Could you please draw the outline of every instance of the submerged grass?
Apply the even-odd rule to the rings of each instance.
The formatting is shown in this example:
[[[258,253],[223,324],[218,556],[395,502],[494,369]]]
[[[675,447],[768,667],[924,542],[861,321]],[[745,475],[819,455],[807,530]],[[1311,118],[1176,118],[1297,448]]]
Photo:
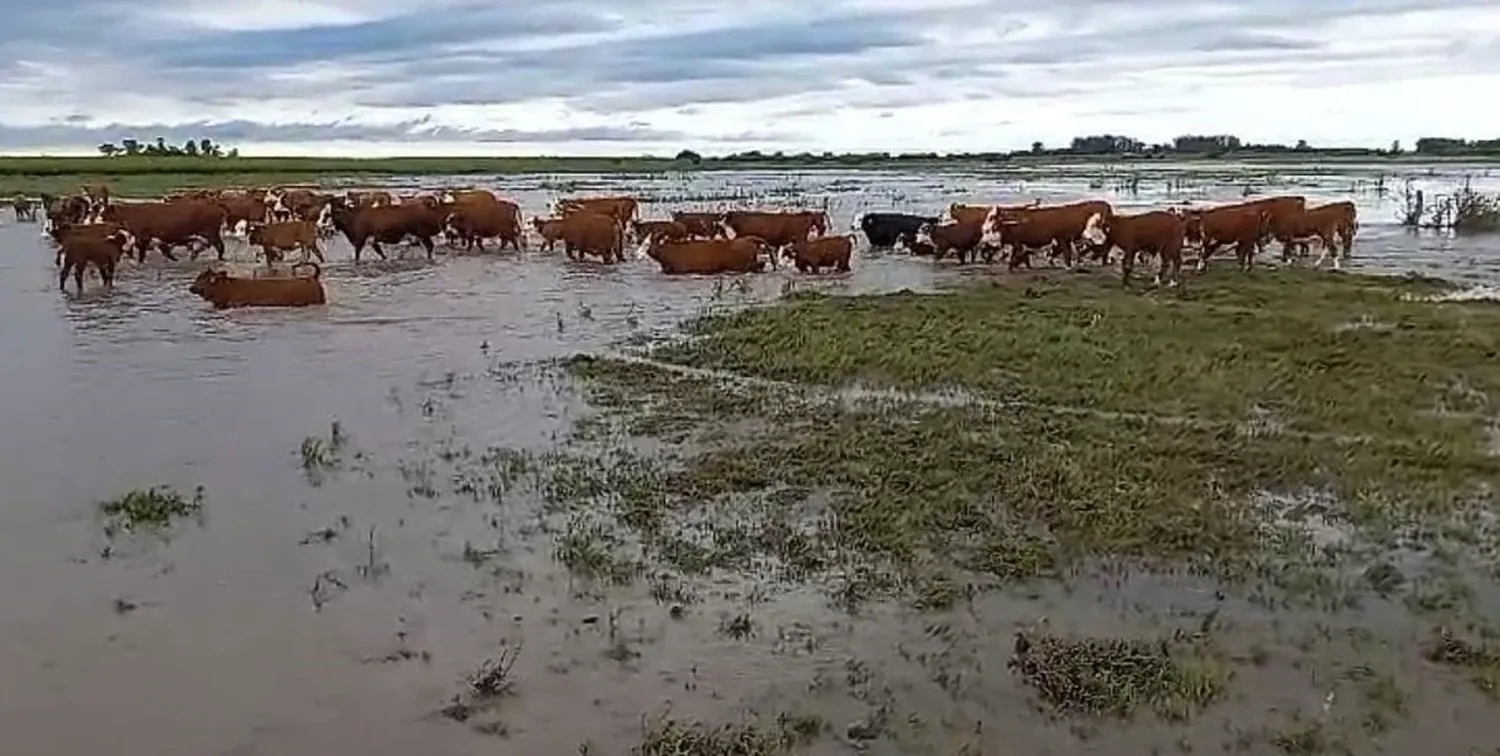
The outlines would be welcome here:
[[[1068,639],[1042,633],[1017,635],[1016,652],[1010,664],[1038,692],[1042,700],[1059,713],[1130,718],[1141,708],[1149,708],[1167,720],[1184,720],[1223,696],[1229,673],[1203,656],[1191,656],[1181,644],[1123,639]]]
[[[199,486],[190,499],[168,485],[160,485],[147,489],[131,491],[115,499],[102,502],[99,507],[106,520],[106,529],[109,533],[147,529],[162,529],[168,527],[177,519],[201,514],[204,504],[204,488]]]

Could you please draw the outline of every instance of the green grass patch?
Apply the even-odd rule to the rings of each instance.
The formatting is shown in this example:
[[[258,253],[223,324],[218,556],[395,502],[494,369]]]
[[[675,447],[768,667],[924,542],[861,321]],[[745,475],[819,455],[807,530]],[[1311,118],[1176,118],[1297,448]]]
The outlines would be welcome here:
[[[616,448],[558,454],[547,462],[554,506],[604,517],[630,532],[628,562],[660,563],[686,574],[771,567],[795,578],[822,572],[837,578],[851,601],[893,591],[919,606],[952,604],[955,590],[933,591],[953,570],[1004,583],[1059,576],[1090,560],[1125,559],[1142,565],[1185,565],[1234,580],[1262,579],[1316,593],[1330,584],[1298,570],[1329,565],[1330,544],[1314,544],[1304,523],[1313,515],[1375,542],[1398,530],[1456,533],[1493,553],[1493,528],[1483,528],[1488,487],[1500,482],[1500,459],[1490,452],[1488,434],[1500,393],[1500,308],[1481,303],[1437,304],[1403,297],[1440,290],[1439,281],[1285,272],[1247,276],[1210,274],[1178,298],[1128,292],[1101,278],[1042,279],[931,295],[901,294],[852,298],[794,297],[777,305],[696,321],[690,339],[655,351],[669,362],[787,383],[748,384],[623,360],[580,356],[568,365],[608,420],[588,423],[586,436]],[[873,401],[842,391],[856,383],[916,392],[960,388],[968,401],[899,393]],[[609,545],[584,550],[568,544],[584,572],[601,572]],[[668,442],[662,453],[642,454],[628,440],[641,435]],[[588,534],[612,532],[591,518]]]

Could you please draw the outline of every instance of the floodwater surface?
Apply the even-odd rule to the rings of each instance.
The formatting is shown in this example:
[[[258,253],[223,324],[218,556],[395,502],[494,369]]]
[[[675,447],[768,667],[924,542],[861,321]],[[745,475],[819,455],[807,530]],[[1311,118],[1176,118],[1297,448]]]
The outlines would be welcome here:
[[[346,244],[332,243],[325,275],[330,305],[306,310],[216,312],[186,290],[203,263],[124,265],[114,291],[102,292],[91,273],[82,298],[58,293],[55,267],[37,226],[4,219],[0,234],[0,597],[0,731],[11,754],[233,755],[563,753],[626,753],[647,715],[663,712],[732,722],[746,709],[815,711],[839,734],[814,746],[831,753],[847,752],[846,724],[870,719],[882,688],[912,688],[946,702],[923,712],[928,731],[958,736],[984,724],[1005,732],[983,752],[1066,753],[1087,747],[1074,731],[1039,716],[1004,667],[1012,641],[1008,628],[1036,612],[996,594],[975,600],[939,632],[897,606],[873,605],[857,616],[830,610],[826,596],[810,587],[757,597],[752,585],[727,583],[684,617],[645,586],[601,589],[581,587],[554,561],[552,524],[525,494],[497,506],[451,495],[439,462],[494,448],[545,451],[566,435],[586,406],[545,361],[672,329],[705,309],[746,306],[806,287],[848,293],[932,288],[959,278],[1004,274],[981,266],[960,270],[896,253],[859,251],[851,275],[806,276],[789,269],[743,277],[664,277],[647,260],[606,267],[539,252],[439,256],[431,265],[410,249],[402,261],[352,266]],[[920,176],[891,173],[717,174],[690,179],[504,177],[487,183],[539,215],[562,193],[638,193],[647,217],[700,207],[791,205],[827,207],[841,229],[869,209],[938,212],[950,202],[1108,197],[1123,209],[1178,202],[1231,200],[1253,190],[1357,201],[1362,217],[1352,268],[1500,282],[1500,246],[1490,241],[1408,233],[1394,222],[1407,177],[1360,169],[1305,175],[1260,167],[1210,176],[1162,169],[1133,187],[1114,176]],[[159,484],[205,493],[203,521],[180,523],[165,536],[105,537],[98,503]],[[440,714],[477,665],[515,649],[515,691],[482,729]],[[1141,624],[1127,590],[1084,595],[1098,607],[1056,621],[1100,631]],[[353,451],[343,469],[314,485],[300,449],[306,438],[327,438],[335,421]],[[1209,743],[1233,712],[1178,732],[1149,728],[1110,742],[1120,754],[1180,741]],[[1429,728],[1410,735],[1417,748],[1471,742],[1479,711],[1459,708],[1460,735]],[[1179,607],[1212,604],[1212,591],[1191,585],[1141,587],[1147,599],[1171,593]],[[1455,168],[1409,167],[1414,186],[1447,192],[1463,178]],[[753,613],[756,633],[723,633],[726,616]],[[952,669],[970,677],[961,696],[948,691]],[[899,752],[898,741],[879,741],[870,752]],[[233,242],[230,253],[249,267],[249,250]],[[1475,189],[1490,190],[1500,179],[1478,175]],[[835,676],[844,694],[816,693]]]

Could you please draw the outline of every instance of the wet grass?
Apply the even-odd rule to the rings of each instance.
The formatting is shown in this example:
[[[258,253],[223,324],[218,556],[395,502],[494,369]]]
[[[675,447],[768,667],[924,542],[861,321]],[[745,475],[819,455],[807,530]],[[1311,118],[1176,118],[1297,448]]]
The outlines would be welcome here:
[[[558,521],[554,555],[576,576],[610,586],[652,577],[651,594],[666,605],[722,580],[756,580],[758,591],[811,584],[821,587],[831,605],[857,615],[866,604],[895,600],[921,615],[953,616],[994,591],[1033,597],[1119,575],[1178,575],[1215,587],[1220,600],[1266,611],[1260,620],[1209,612],[1192,631],[1168,620],[1168,632],[1028,633],[1010,663],[1042,709],[1070,718],[1191,720],[1235,697],[1242,667],[1333,678],[1349,701],[1334,719],[1296,720],[1253,737],[1292,754],[1360,746],[1408,723],[1411,713],[1399,659],[1370,648],[1413,647],[1438,622],[1483,626],[1500,540],[1491,492],[1500,480],[1492,436],[1500,400],[1500,306],[1423,300],[1448,288],[1442,281],[1279,271],[1246,276],[1211,273],[1180,294],[1129,291],[1102,277],[1046,274],[937,294],[836,297],[795,294],[767,307],[700,318],[683,338],[645,350],[650,358],[582,356],[565,364],[598,413],[579,424],[569,445],[537,458],[547,508]],[[1486,690],[1498,667],[1478,641],[1429,651]],[[717,635],[754,644],[755,615],[736,609],[718,613]],[[1370,602],[1408,614],[1373,633],[1355,617]],[[974,673],[944,670],[938,680]]]
[[[631,750],[632,756],[776,756],[791,753],[822,730],[822,722],[814,718],[782,716],[773,724],[737,723],[712,726],[699,722],[685,721],[661,715],[646,722],[640,743]]]
[[[1187,646],[1170,642],[1114,639],[1067,639],[1046,633],[1022,633],[1017,636],[1016,653],[1009,664],[1039,693],[1042,701],[1059,713],[1128,718],[1145,706],[1168,720],[1184,720],[1222,697],[1229,677],[1227,671],[1203,655],[1194,655],[1184,650]]]
[[[100,503],[100,510],[106,521],[106,532],[113,533],[123,531],[158,530],[167,528],[178,519],[200,515],[205,505],[204,489],[200,485],[189,499],[170,486],[160,485],[147,489],[131,491],[117,498]]]

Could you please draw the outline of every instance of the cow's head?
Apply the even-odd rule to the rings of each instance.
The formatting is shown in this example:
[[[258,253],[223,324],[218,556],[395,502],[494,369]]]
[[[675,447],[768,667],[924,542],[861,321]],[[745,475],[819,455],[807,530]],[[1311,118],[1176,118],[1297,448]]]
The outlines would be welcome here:
[[[1003,246],[1005,240],[1006,232],[1020,223],[1020,219],[998,207],[992,207],[985,216],[981,225],[981,245],[995,247]]]
[[[227,271],[208,269],[201,272],[189,287],[189,291],[209,301],[213,301],[215,292],[231,281]]]

